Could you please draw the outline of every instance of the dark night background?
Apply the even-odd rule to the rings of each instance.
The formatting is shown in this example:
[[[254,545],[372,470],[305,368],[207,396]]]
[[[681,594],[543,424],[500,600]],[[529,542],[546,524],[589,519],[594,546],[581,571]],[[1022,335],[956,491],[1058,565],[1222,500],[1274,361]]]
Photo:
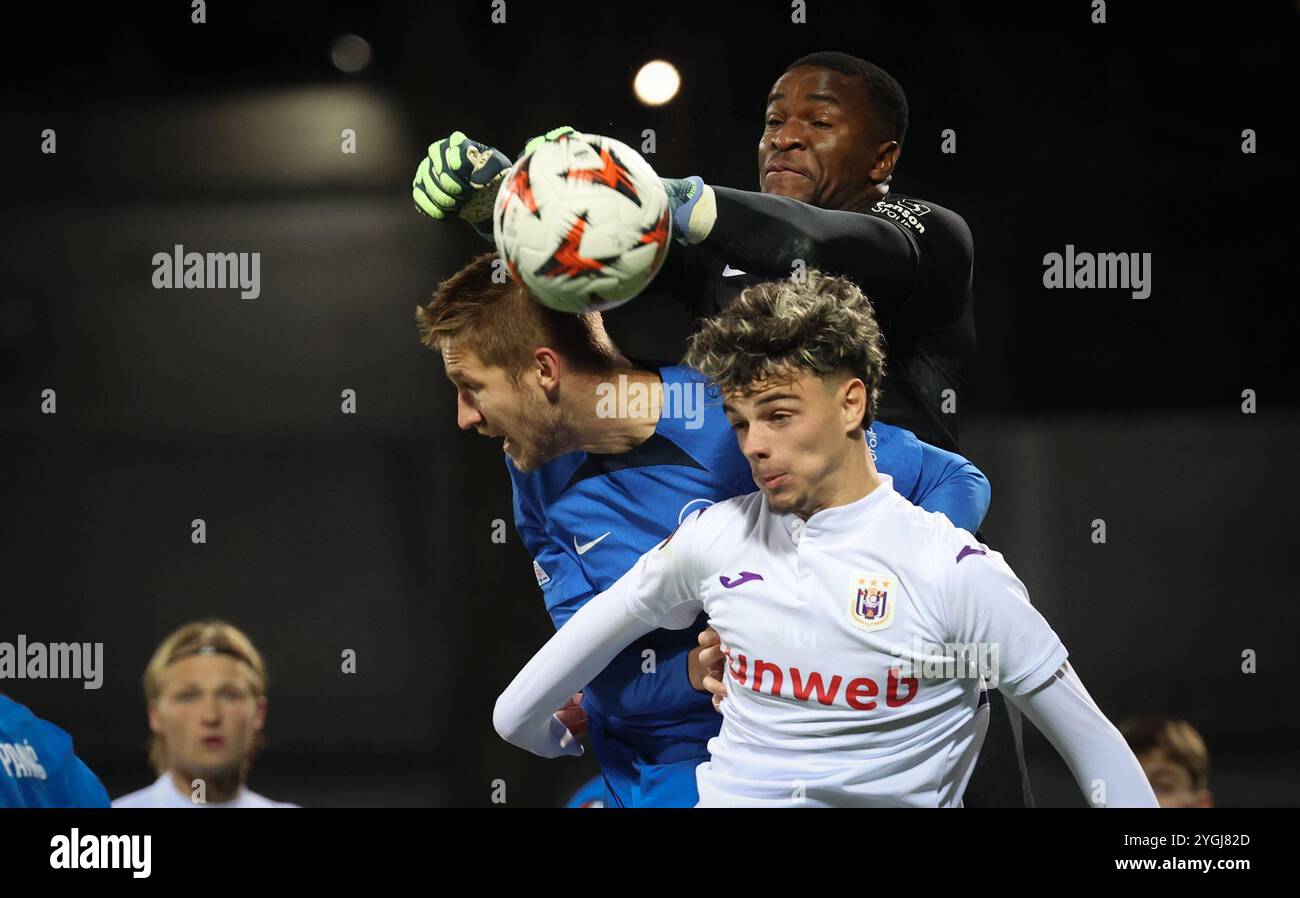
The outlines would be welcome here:
[[[409,202],[409,180],[428,143],[457,129],[516,154],[527,137],[562,123],[639,144],[642,128],[657,130],[659,173],[756,190],[755,151],[767,89],[790,61],[811,50],[840,49],[883,65],[907,90],[913,115],[894,189],[959,211],[974,232],[979,349],[962,423],[962,449],[992,480],[994,501],[984,528],[1065,642],[1083,681],[1112,720],[1150,709],[1186,716],[1204,734],[1212,753],[1211,788],[1222,806],[1300,805],[1295,765],[1295,506],[1300,499],[1295,226],[1296,7],[1283,3],[1172,7],[1166,14],[1115,1],[1099,26],[1082,0],[1013,9],[1000,4],[809,4],[808,25],[790,25],[788,3],[655,3],[639,8],[513,1],[505,25],[490,24],[490,3],[208,5],[206,25],[191,24],[188,2],[73,11],[53,4],[12,8],[0,45],[5,67],[0,312],[0,641],[104,642],[106,681],[98,692],[69,681],[3,681],[1,689],[67,730],[114,797],[150,782],[140,673],[159,640],[182,622],[211,614],[246,629],[270,664],[269,744],[249,782],[257,792],[306,805],[488,805],[492,780],[505,779],[511,805],[552,804],[595,769],[592,761],[542,761],[500,742],[490,726],[492,700],[550,631],[527,556],[511,526],[505,546],[491,542],[492,520],[512,516],[499,445],[456,430],[453,395],[436,356],[418,345],[412,314],[439,280],[486,247],[467,228],[424,220]],[[231,290],[153,290],[151,256],[178,243],[190,250],[261,252],[262,296],[247,301]],[[1043,256],[1070,243],[1081,251],[1152,252],[1152,292],[1043,289]],[[645,297],[607,316],[625,352],[676,357],[689,324],[677,305]],[[640,107],[629,90],[635,68],[655,57],[672,61],[684,75],[680,98],[657,111]],[[1040,804],[1083,804],[1064,766],[1036,732],[1026,738]],[[330,64],[330,44],[350,32],[371,43],[371,66],[348,76]],[[207,520],[208,544],[191,545],[189,521]],[[358,415],[339,413],[342,389],[358,392]],[[359,153],[340,153],[342,129],[357,129]],[[58,390],[58,414],[39,413],[44,388]],[[43,128],[57,130],[57,155],[39,152]],[[357,651],[357,674],[339,673],[341,650]],[[1107,520],[1108,544],[1090,542],[1092,519]],[[957,154],[940,153],[940,131],[956,130]],[[1257,131],[1258,154],[1241,153],[1243,128]],[[1240,672],[1244,650],[1258,652],[1258,674]],[[1257,391],[1258,414],[1241,413],[1244,389]]]

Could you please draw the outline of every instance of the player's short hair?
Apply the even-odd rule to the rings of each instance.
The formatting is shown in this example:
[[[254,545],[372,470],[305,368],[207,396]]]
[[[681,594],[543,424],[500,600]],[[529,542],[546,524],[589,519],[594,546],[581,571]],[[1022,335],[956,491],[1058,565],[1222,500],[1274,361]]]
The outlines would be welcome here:
[[[862,425],[866,429],[875,421],[885,373],[884,339],[869,299],[852,280],[809,269],[802,280],[786,279],[764,282],[745,289],[722,313],[704,322],[691,338],[684,364],[697,369],[726,392],[752,393],[798,377],[803,370],[825,378],[846,371],[861,379],[868,389],[868,402]]]
[[[453,342],[474,352],[485,365],[504,367],[516,380],[531,363],[536,348],[544,346],[554,349],[576,367],[589,371],[601,371],[613,363],[619,353],[605,330],[600,312],[574,314],[559,312],[542,305],[508,275],[496,252],[483,253],[439,284],[429,303],[415,309],[421,344],[438,351]]]
[[[1207,789],[1210,762],[1208,750],[1202,737],[1188,721],[1163,715],[1149,714],[1130,718],[1124,721],[1119,728],[1135,755],[1141,755],[1156,750],[1162,750],[1177,764],[1187,770],[1196,789]]]
[[[869,99],[892,129],[894,139],[902,146],[908,127],[909,121],[909,107],[903,87],[889,73],[874,64],[860,58],[839,51],[820,51],[805,55],[789,65],[785,71],[801,66],[812,66],[825,68],[862,79],[866,87]]]
[[[164,672],[169,666],[184,659],[202,654],[222,654],[230,656],[241,662],[251,691],[256,698],[266,697],[268,678],[264,660],[247,635],[234,626],[221,620],[207,619],[185,624],[165,638],[155,651],[146,668],[143,679],[146,704],[151,705],[161,697]],[[149,757],[154,770],[160,775],[171,766],[162,735],[154,733],[150,742]],[[265,745],[262,734],[258,733],[254,747],[254,753]]]

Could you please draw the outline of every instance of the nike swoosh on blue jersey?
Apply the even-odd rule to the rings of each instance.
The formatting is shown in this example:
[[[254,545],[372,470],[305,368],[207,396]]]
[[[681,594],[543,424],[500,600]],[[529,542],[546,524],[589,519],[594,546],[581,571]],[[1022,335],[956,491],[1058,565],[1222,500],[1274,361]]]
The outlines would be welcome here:
[[[606,531],[605,533],[593,540],[585,544],[579,545],[576,535],[574,537],[574,545],[575,549],[579,555],[583,555],[610,534],[613,531]]]

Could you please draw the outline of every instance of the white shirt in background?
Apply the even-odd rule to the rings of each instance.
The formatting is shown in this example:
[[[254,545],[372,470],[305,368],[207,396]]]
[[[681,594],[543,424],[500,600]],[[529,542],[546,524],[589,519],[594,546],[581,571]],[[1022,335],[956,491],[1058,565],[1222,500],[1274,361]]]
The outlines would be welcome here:
[[[183,792],[177,788],[169,771],[165,773],[151,785],[113,800],[112,808],[189,808],[196,807],[219,808],[291,808],[300,806],[291,803],[274,801],[242,786],[236,799],[223,802],[194,802],[189,792]]]

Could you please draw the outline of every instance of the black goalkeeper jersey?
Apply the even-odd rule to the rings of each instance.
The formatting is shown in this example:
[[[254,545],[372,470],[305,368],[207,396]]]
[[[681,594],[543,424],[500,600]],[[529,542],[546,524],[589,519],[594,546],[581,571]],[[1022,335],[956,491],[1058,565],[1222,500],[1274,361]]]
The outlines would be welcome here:
[[[969,230],[961,216],[932,203],[896,195],[886,196],[865,212],[825,210],[783,197],[716,186],[717,220],[707,239],[692,247],[672,246],[665,267],[647,292],[673,294],[697,318],[717,314],[744,288],[764,280],[788,277],[797,258],[807,266],[851,278],[871,299],[886,340],[886,376],[878,414],[879,419],[911,431],[926,442],[958,452],[959,420],[965,397],[964,366],[976,353],[972,284],[973,246]]]

